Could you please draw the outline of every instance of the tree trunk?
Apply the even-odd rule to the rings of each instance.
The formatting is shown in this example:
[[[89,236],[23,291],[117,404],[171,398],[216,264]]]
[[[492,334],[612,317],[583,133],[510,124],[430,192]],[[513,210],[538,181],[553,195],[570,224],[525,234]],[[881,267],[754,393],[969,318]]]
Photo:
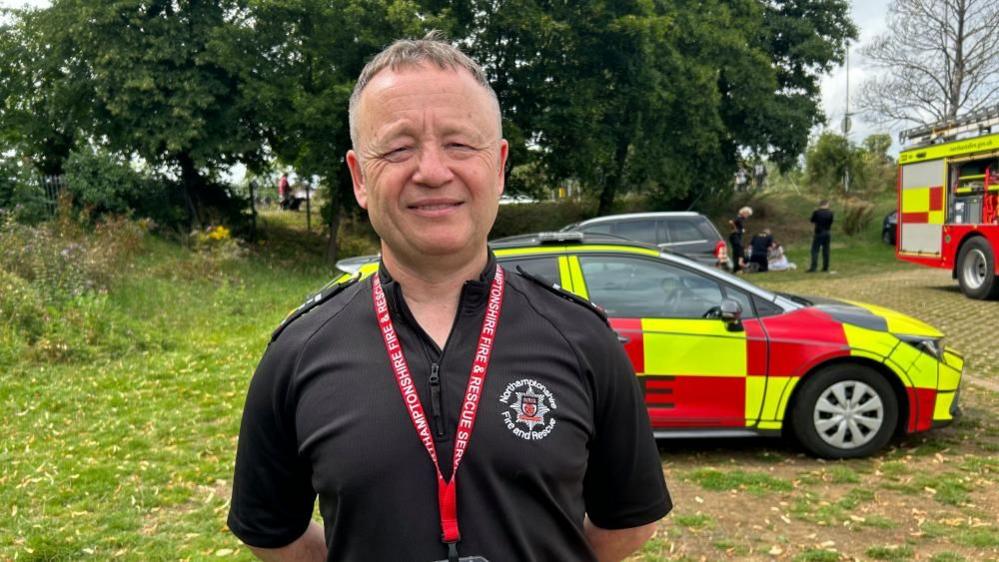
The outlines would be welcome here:
[[[347,198],[346,194],[352,192],[352,183],[350,175],[346,170],[341,170],[335,177],[330,189],[330,233],[327,241],[326,258],[331,267],[335,265],[339,258],[339,228],[342,221],[344,202]]]
[[[623,179],[629,143],[628,139],[621,139],[615,151],[614,172],[606,178],[600,194],[597,214],[600,216],[608,214],[611,212],[615,196]]]
[[[181,168],[181,177],[185,201],[187,205],[189,214],[189,221],[192,228],[205,228],[206,226],[199,191],[202,181],[193,160],[189,154],[183,153],[176,158]]]

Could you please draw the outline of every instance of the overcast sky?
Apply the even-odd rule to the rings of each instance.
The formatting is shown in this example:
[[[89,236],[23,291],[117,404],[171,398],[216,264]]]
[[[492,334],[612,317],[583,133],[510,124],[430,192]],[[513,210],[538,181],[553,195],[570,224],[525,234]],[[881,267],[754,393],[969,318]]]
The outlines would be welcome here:
[[[865,65],[856,47],[865,44],[873,37],[883,32],[886,26],[887,11],[890,0],[856,0],[851,2],[851,14],[860,32],[859,42],[851,47],[849,81],[851,107],[855,108],[854,100],[858,87],[866,75]],[[846,107],[847,74],[844,66],[836,69],[822,80],[822,96],[823,108],[828,118],[829,126],[839,132]],[[867,123],[859,116],[855,116],[850,136],[853,141],[860,142],[868,135],[879,132],[888,132],[875,125]],[[45,6],[50,3],[46,0],[0,0],[0,7]],[[893,152],[898,152],[897,130],[891,131],[893,138]]]

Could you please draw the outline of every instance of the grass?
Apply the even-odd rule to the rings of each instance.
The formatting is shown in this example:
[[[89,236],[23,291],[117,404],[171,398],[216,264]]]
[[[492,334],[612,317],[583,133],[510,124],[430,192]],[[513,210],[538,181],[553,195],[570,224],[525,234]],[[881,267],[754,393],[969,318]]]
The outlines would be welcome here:
[[[914,550],[908,546],[903,546],[894,545],[890,546],[877,546],[871,547],[866,550],[866,554],[870,557],[876,560],[887,560],[891,561],[902,560],[908,560],[914,558],[915,554]]]
[[[313,259],[276,269],[271,262],[252,257],[223,267],[217,274],[200,279],[193,256],[169,244],[150,240],[134,274],[108,296],[104,315],[118,332],[143,345],[99,350],[85,362],[48,363],[40,361],[18,363],[0,375],[0,406],[7,413],[0,442],[0,534],[0,559],[68,560],[83,557],[141,559],[197,559],[228,552],[247,557],[225,526],[228,489],[242,403],[249,378],[268,340],[268,326],[276,326],[285,314],[323,281],[322,266]]]
[[[686,477],[696,482],[705,489],[715,491],[744,490],[754,494],[761,495],[770,492],[790,492],[794,486],[789,482],[760,472],[749,472],[741,470],[734,470],[725,472],[712,468],[705,468],[693,471]]]

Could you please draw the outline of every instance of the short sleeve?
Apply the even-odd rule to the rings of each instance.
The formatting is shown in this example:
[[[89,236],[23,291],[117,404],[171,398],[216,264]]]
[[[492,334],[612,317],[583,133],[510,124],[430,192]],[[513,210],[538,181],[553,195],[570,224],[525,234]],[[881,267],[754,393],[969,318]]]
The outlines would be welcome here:
[[[612,332],[605,330],[598,345],[589,347],[586,356],[594,383],[594,402],[595,428],[584,485],[584,498],[589,519],[597,526],[604,529],[621,529],[640,526],[656,521],[666,515],[673,507],[664,479],[660,457],[653,437],[647,412],[639,384],[628,358]]]
[[[310,463],[299,455],[294,422],[293,380],[296,355],[289,344],[290,337],[281,337],[269,347],[253,376],[247,396],[239,434],[228,526],[239,539],[251,546],[263,548],[277,548],[285,546],[302,536],[310,523],[316,496],[312,487]]]

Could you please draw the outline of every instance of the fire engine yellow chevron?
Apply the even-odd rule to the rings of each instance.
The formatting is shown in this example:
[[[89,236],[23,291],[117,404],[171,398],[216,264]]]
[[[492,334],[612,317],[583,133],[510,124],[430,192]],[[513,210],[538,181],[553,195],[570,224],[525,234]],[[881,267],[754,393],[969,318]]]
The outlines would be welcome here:
[[[666,319],[643,319],[645,372],[666,374],[729,377],[745,377],[747,372],[746,332],[731,332],[727,330],[725,324],[716,320]],[[669,350],[666,354],[660,350]]]

